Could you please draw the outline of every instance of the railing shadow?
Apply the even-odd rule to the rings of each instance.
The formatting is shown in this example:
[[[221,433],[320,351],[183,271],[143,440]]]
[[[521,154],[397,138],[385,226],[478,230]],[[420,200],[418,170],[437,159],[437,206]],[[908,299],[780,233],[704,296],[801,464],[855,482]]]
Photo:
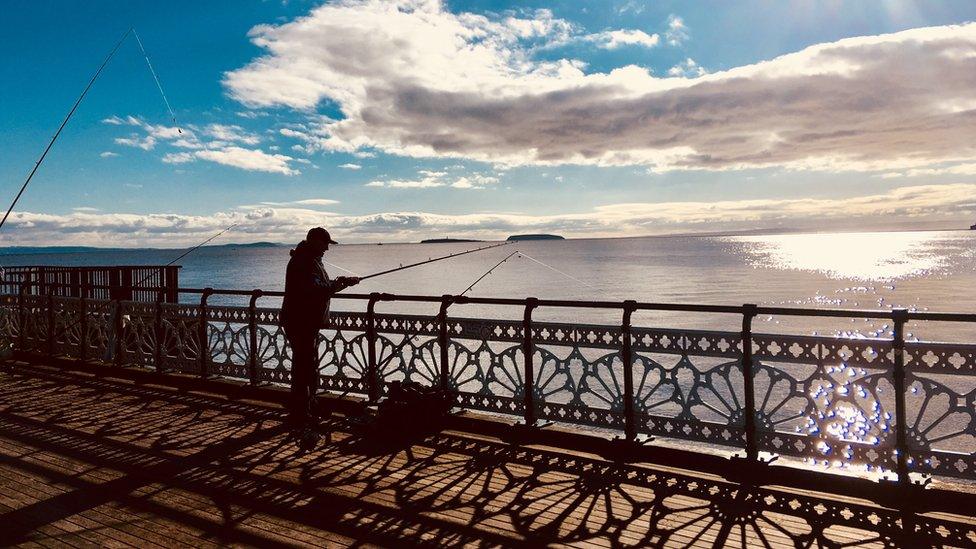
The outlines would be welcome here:
[[[2,543],[28,542],[44,527],[70,517],[103,513],[107,503],[134,516],[156,516],[199,533],[209,542],[272,546],[297,544],[297,532],[322,531],[360,541],[385,545],[486,546],[597,543],[614,546],[684,547],[689,546],[796,546],[801,547],[884,546],[892,547],[973,546],[976,540],[972,519],[925,515],[837,496],[739,484],[715,477],[650,466],[617,463],[569,452],[507,444],[463,434],[436,433],[399,446],[361,435],[342,417],[323,425],[324,438],[314,450],[304,452],[283,426],[279,409],[40,369],[0,374],[0,469],[6,482],[17,483],[18,476],[45,479],[61,493],[40,492],[30,503],[3,513]],[[124,514],[101,519],[102,529],[118,528],[127,523]],[[279,524],[278,530],[254,528],[257,520]],[[83,466],[81,475],[65,463]],[[186,536],[177,529],[166,536]]]

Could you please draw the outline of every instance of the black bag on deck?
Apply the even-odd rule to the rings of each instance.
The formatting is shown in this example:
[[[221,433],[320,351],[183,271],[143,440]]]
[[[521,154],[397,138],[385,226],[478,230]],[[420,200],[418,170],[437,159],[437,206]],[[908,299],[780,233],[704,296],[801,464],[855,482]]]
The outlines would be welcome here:
[[[377,415],[377,426],[382,430],[392,434],[414,434],[438,429],[441,420],[451,409],[452,401],[443,390],[427,387],[414,382],[405,382],[395,381],[390,384],[387,398],[380,402]]]

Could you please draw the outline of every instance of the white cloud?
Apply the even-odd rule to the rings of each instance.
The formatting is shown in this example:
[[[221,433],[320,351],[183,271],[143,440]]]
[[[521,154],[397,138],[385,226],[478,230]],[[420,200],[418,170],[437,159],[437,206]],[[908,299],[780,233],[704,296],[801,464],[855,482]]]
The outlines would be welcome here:
[[[639,14],[643,12],[646,7],[642,1],[634,0],[628,0],[620,4],[617,8],[617,13],[621,15],[630,12],[635,14]]]
[[[220,149],[197,151],[193,153],[195,157],[206,160],[251,171],[259,171],[289,175],[295,175],[301,172],[292,168],[287,163],[294,159],[290,156],[279,154],[268,154],[259,149],[247,149],[235,146],[231,146]]]
[[[598,33],[587,36],[585,40],[593,42],[602,48],[609,49],[616,49],[623,46],[639,46],[651,48],[659,44],[659,36],[656,34],[649,35],[643,31],[631,29],[622,29]]]
[[[689,36],[688,29],[682,18],[673,14],[669,16],[667,23],[667,29],[665,32],[665,37],[669,45],[678,46],[688,40]]]
[[[99,154],[100,158],[105,158],[118,157],[119,155],[120,154],[110,151],[105,151]]]
[[[350,170],[359,170],[363,167],[361,165],[352,163],[346,163],[338,166],[340,168]]]
[[[377,180],[364,184],[368,187],[411,189],[422,189],[440,187],[449,187],[457,189],[484,189],[486,186],[497,182],[498,178],[482,174],[471,174],[459,177],[452,182],[444,177],[449,173],[445,171],[418,170],[419,177],[411,180]]]
[[[205,132],[208,135],[220,141],[229,142],[237,142],[248,145],[255,145],[259,143],[260,139],[257,135],[247,132],[239,126],[235,125],[226,125],[213,123],[207,126]]]
[[[444,182],[436,178],[425,178],[414,180],[399,180],[373,181],[365,184],[366,187],[378,187],[393,188],[408,189],[429,188],[446,186]]]
[[[976,175],[976,163],[965,163],[950,166],[931,168],[920,168],[912,169],[902,172],[888,172],[880,175],[885,178],[916,177],[925,176],[959,175],[970,176]]]
[[[692,78],[698,77],[707,74],[707,71],[691,58],[686,58],[684,61],[673,66],[668,70],[668,74],[675,77]]]
[[[938,162],[976,159],[976,110],[958,110],[976,102],[976,24],[915,29],[887,35],[850,38],[757,63],[693,78],[655,77],[647,69],[628,65],[605,73],[585,71],[585,64],[575,59],[540,60],[534,56],[539,46],[580,35],[571,25],[544,12],[524,17],[450,13],[437,1],[401,0],[348,0],[316,6],[308,15],[285,24],[256,26],[249,35],[266,54],[225,75],[224,83],[230,95],[250,107],[290,107],[306,114],[328,99],[340,107],[342,120],[319,120],[300,131],[301,151],[382,152],[411,157],[472,159],[501,167],[531,164],[643,165],[656,170],[691,169],[723,170],[773,166],[809,170],[880,170],[923,168]],[[688,31],[680,17],[672,17],[664,40],[686,40]]]
[[[463,176],[459,178],[450,185],[452,188],[465,189],[483,189],[490,185],[498,182],[498,178],[491,176],[487,176],[479,174],[473,174],[468,176]]]
[[[238,207],[245,210],[265,209],[269,206],[286,207],[286,208],[303,207],[332,206],[341,203],[337,200],[321,198],[310,198],[284,202],[264,201],[257,205],[243,205]]]
[[[99,208],[83,206],[81,207],[76,207],[72,208],[73,211],[78,212],[96,212],[101,211]]]
[[[165,163],[178,164],[191,162],[195,160],[195,154],[188,152],[180,152],[176,153],[169,153],[163,156],[162,161]]]
[[[151,150],[160,142],[188,151],[170,152],[163,155],[162,162],[172,164],[180,164],[203,160],[209,161],[250,171],[258,171],[288,175],[295,175],[301,172],[291,167],[290,162],[309,162],[305,160],[279,154],[269,154],[260,149],[249,149],[238,145],[254,145],[260,142],[260,138],[239,126],[213,123],[202,128],[190,125],[186,129],[152,124],[131,115],[124,118],[115,116],[102,120],[105,124],[134,126],[142,129],[146,135],[140,138],[136,133],[126,138],[116,138],[115,143]],[[207,136],[213,140],[202,140],[199,135]]]
[[[324,205],[332,205],[340,203],[338,200],[331,199],[315,198],[310,199],[306,199],[294,201],[293,204],[300,205],[315,205],[319,206]]]
[[[148,151],[153,149],[156,144],[156,138],[150,135],[141,138],[133,134],[131,137],[119,138],[114,139],[115,143],[120,145],[138,148]]]
[[[685,231],[707,231],[780,227],[803,228],[842,228],[850,224],[892,227],[892,221],[926,223],[944,227],[951,221],[962,226],[976,214],[976,183],[903,187],[877,194],[833,199],[781,199],[724,201],[605,204],[585,213],[540,215],[504,213],[479,213],[452,215],[422,212],[388,212],[363,215],[344,215],[301,207],[300,200],[281,207],[259,206],[199,216],[175,214],[120,214],[80,212],[62,215],[15,211],[7,222],[20,229],[4,233],[3,244],[33,244],[55,241],[66,243],[111,246],[184,245],[194,244],[235,222],[241,224],[224,238],[237,241],[293,241],[311,226],[326,225],[335,236],[354,241],[382,239],[414,240],[434,234],[462,234],[482,238],[502,238],[514,232],[552,232],[570,236],[627,236]],[[318,203],[324,199],[309,199]]]

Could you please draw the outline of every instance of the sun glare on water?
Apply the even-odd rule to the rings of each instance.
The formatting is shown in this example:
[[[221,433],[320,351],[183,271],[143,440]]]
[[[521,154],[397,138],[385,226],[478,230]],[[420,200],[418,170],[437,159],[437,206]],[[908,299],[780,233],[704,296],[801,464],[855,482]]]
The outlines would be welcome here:
[[[754,265],[768,268],[801,270],[819,272],[834,279],[888,280],[912,277],[931,272],[944,266],[946,256],[937,252],[937,242],[944,239],[945,235],[934,233],[886,233],[800,234],[733,237],[727,237],[727,241],[744,244]]]

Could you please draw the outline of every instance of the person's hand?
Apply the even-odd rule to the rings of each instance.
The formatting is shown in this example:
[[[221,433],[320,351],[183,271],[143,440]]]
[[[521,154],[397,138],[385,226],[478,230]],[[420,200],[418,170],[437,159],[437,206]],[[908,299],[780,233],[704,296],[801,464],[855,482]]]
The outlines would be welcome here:
[[[358,284],[361,280],[357,277],[338,277],[337,280],[342,287],[345,288]]]

